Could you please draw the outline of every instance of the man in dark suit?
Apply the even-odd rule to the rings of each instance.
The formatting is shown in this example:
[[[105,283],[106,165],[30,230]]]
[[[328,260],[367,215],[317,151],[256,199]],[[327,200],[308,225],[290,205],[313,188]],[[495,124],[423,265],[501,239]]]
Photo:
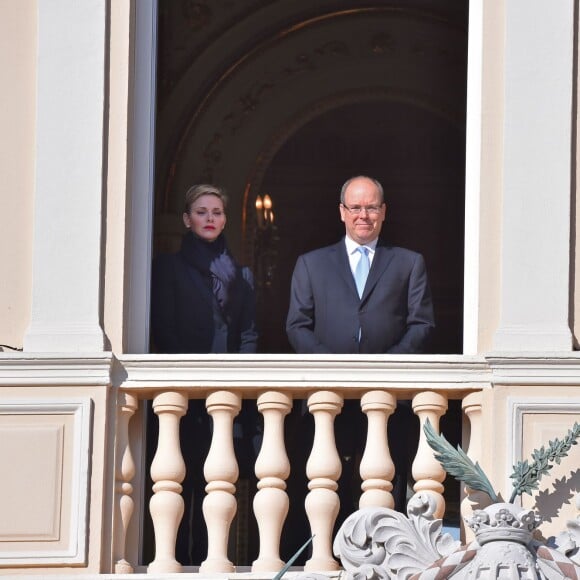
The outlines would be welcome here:
[[[341,218],[345,225],[346,236],[337,244],[313,251],[299,257],[292,278],[290,303],[286,329],[291,346],[299,353],[419,353],[423,351],[434,328],[433,306],[423,257],[419,253],[385,244],[378,238],[387,212],[382,186],[377,180],[364,176],[357,176],[348,180],[342,188],[339,207]],[[360,288],[357,292],[357,278]]]
[[[298,353],[419,353],[423,351],[434,328],[433,306],[424,261],[421,255],[406,249],[390,246],[378,239],[386,214],[383,188],[377,180],[364,176],[350,178],[342,187],[339,210],[346,232],[346,237],[334,245],[313,251],[299,257],[292,278],[290,304],[286,328],[290,343]],[[403,401],[389,421],[390,452],[396,469],[392,492],[397,510],[405,511],[407,491],[407,474],[418,442],[418,423],[407,401]],[[347,401],[336,423],[337,446],[342,456],[359,457],[364,445],[364,421],[356,401]],[[359,507],[349,491],[358,477],[354,461],[344,462],[340,483],[341,510],[345,516]]]

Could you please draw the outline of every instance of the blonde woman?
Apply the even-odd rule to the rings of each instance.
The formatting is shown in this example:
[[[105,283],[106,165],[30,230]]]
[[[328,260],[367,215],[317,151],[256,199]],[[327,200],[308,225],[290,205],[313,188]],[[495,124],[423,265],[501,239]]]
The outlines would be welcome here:
[[[255,324],[255,300],[252,275],[248,268],[242,267],[235,261],[228,249],[223,231],[226,224],[227,198],[222,189],[213,185],[202,184],[193,186],[186,192],[183,222],[188,231],[183,237],[180,252],[158,256],[153,265],[152,290],[152,332],[155,351],[166,353],[251,353],[256,351],[257,335]]]

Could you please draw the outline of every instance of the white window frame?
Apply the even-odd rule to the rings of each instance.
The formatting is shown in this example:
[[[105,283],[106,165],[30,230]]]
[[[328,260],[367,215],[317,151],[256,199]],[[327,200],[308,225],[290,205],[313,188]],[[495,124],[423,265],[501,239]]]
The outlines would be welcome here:
[[[132,164],[130,168],[132,188],[130,223],[130,272],[127,329],[127,349],[129,353],[142,354],[149,352],[149,320],[151,259],[153,231],[154,166],[157,39],[157,0],[142,0],[136,4],[135,75],[133,122],[133,140],[134,146]],[[483,25],[483,0],[471,0],[469,12],[467,99],[464,273],[463,354],[476,354],[478,349],[479,305],[480,201],[482,57]]]
[[[157,54],[157,21],[158,5],[157,0],[139,0],[135,5],[134,95],[132,123],[133,145],[131,165],[128,169],[131,184],[129,228],[129,262],[130,266],[128,299],[128,314],[125,322],[127,329],[126,349],[129,353],[144,354],[149,352],[150,289],[153,229],[155,132],[156,78]]]

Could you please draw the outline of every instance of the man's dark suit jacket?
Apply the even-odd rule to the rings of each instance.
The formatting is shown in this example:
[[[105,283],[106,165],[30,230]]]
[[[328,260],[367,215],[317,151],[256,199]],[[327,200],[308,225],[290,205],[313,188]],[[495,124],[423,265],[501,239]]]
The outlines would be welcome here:
[[[359,300],[343,239],[337,244],[313,251],[299,257],[292,278],[290,303],[286,329],[290,343],[297,353],[422,353],[434,326],[433,306],[423,257],[418,253],[405,249],[386,245],[379,239],[363,295]],[[359,343],[359,329],[362,337]]]

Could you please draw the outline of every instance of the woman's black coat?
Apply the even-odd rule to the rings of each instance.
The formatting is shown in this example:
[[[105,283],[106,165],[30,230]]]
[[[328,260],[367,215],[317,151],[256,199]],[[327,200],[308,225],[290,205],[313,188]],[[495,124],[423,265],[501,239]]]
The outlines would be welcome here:
[[[212,290],[211,277],[207,272],[203,272],[191,265],[192,234],[188,233],[184,237],[181,250],[175,254],[164,254],[157,257],[153,263],[151,321],[154,350],[161,353],[208,353],[213,352],[252,353],[256,351],[257,335],[255,324],[255,297],[250,269],[235,265],[235,277],[229,289],[227,309],[221,308]]]

